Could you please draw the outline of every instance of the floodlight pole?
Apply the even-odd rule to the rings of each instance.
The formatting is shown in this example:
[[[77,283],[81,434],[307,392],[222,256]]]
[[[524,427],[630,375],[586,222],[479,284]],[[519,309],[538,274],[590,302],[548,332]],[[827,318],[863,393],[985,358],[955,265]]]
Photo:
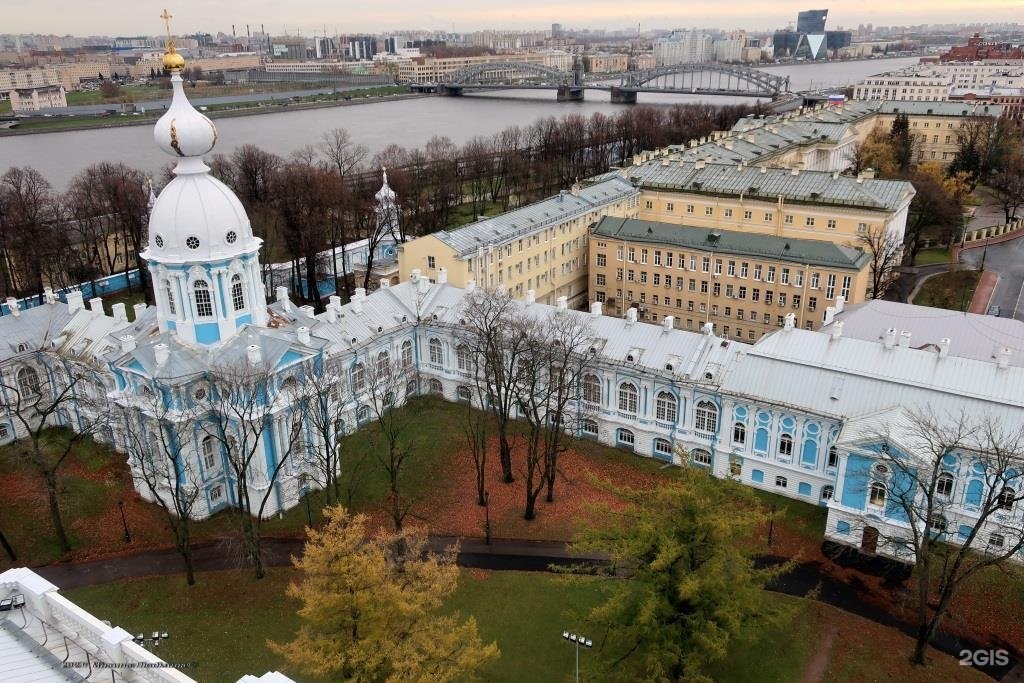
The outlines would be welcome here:
[[[579,683],[579,652],[581,644],[587,647],[592,647],[592,641],[587,639],[585,636],[564,631],[562,635],[565,640],[572,642],[575,646],[575,682]]]

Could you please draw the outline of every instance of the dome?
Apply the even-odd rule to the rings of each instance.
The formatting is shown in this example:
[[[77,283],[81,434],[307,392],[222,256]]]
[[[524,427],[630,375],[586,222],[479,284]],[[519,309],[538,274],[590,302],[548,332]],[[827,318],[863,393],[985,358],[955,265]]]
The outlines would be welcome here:
[[[257,250],[261,241],[253,236],[251,226],[244,208],[234,193],[223,183],[206,172],[207,166],[195,158],[190,165],[196,165],[197,172],[186,172],[184,159],[176,170],[177,176],[161,192],[155,202],[150,215],[148,247],[144,256],[154,262],[173,263],[215,261],[231,258]]]
[[[162,61],[163,68],[172,71],[179,70],[184,67],[184,58],[178,52],[168,52],[163,56]]]
[[[386,169],[382,169],[383,181],[382,186],[379,191],[374,195],[378,203],[393,202],[396,197],[396,193],[389,187],[386,171]]]
[[[184,92],[182,79],[180,73],[174,72],[171,78],[173,92],[172,101],[168,109],[157,122],[154,128],[154,138],[159,147],[167,154],[177,157],[192,157],[201,156],[211,151],[217,140],[216,128],[211,120],[191,106]]]

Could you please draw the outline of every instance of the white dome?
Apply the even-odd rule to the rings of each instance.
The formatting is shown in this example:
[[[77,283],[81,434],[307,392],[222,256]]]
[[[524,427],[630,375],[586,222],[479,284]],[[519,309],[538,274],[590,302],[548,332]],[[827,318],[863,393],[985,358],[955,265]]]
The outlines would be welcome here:
[[[159,262],[192,262],[228,259],[253,251],[259,247],[261,241],[254,237],[245,209],[234,193],[223,183],[207,173],[205,165],[198,159],[188,159],[179,163],[176,177],[161,191],[151,211],[149,226],[149,245],[144,257]],[[196,169],[182,167],[195,165]]]
[[[211,151],[216,143],[217,135],[216,127],[210,119],[191,106],[184,92],[180,74],[174,73],[171,78],[173,93],[171,105],[154,126],[154,138],[159,147],[166,153],[175,157],[188,157],[201,156]]]
[[[396,198],[396,193],[389,187],[386,170],[382,170],[383,180],[382,188],[375,194],[375,198],[379,204],[380,203],[393,202]]]

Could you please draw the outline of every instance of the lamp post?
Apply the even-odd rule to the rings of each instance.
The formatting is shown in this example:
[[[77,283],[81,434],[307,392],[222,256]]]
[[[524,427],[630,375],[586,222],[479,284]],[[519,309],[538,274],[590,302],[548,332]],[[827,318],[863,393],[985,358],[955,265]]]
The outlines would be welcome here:
[[[576,683],[579,683],[579,651],[581,645],[587,648],[591,648],[594,642],[582,635],[564,631],[562,635],[563,638],[568,641],[575,644],[575,679]]]
[[[148,636],[141,632],[135,635],[132,639],[135,643],[141,646],[145,646],[147,643],[151,643],[153,647],[159,646],[161,642],[169,638],[169,633],[166,631],[154,631]]]
[[[131,543],[132,540],[127,523],[124,508],[124,504],[123,500],[119,500],[118,505],[123,526],[124,534],[124,539],[125,543]]]
[[[484,494],[485,520],[485,541],[487,545],[491,545],[491,527],[489,517],[489,491],[485,490]]]

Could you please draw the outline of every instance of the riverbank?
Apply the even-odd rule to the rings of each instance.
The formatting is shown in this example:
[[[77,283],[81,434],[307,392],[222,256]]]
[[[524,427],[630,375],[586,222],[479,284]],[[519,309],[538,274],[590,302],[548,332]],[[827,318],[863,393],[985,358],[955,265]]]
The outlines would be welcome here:
[[[230,118],[279,113],[286,111],[300,111],[415,99],[436,96],[422,93],[399,93],[379,96],[342,98],[309,102],[263,101],[252,106],[244,106],[236,108],[212,109],[203,112],[212,119]],[[48,127],[0,129],[0,137],[9,137],[112,128],[121,128],[152,124],[164,111],[144,114],[109,117],[83,117],[79,119],[59,118],[46,119]]]

